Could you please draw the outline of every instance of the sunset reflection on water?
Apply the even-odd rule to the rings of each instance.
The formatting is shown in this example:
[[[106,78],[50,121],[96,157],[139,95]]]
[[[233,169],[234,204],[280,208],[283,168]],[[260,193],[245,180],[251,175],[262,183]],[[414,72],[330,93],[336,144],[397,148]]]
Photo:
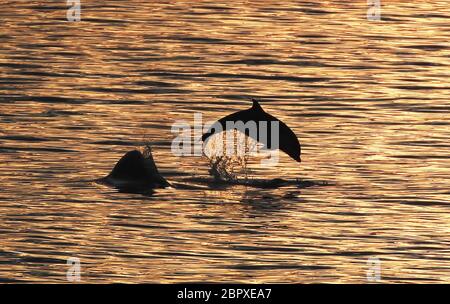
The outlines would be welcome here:
[[[225,1],[128,1],[82,1],[81,22],[66,22],[66,1],[5,1],[0,14],[0,161],[4,167],[0,175],[0,282],[66,282],[67,258],[76,256],[82,261],[82,282],[190,282],[309,283],[313,282],[366,283],[367,259],[374,257],[381,259],[381,282],[449,282],[450,235],[449,78],[449,9],[447,1],[382,1],[382,21],[367,21],[367,2],[349,3],[341,1]],[[123,153],[151,142],[156,163],[168,181],[184,182],[187,177],[207,177],[209,166],[205,157],[177,157],[171,153],[171,125],[178,120],[193,123],[194,113],[201,113],[206,122],[250,106],[250,98],[258,97],[266,110],[290,125],[302,143],[302,164],[280,153],[280,162],[275,168],[255,167],[252,178],[297,178],[326,182],[330,185],[302,189],[292,186],[275,189],[261,189],[239,186],[204,190],[160,189],[152,195],[126,194],[90,182],[107,174]]]

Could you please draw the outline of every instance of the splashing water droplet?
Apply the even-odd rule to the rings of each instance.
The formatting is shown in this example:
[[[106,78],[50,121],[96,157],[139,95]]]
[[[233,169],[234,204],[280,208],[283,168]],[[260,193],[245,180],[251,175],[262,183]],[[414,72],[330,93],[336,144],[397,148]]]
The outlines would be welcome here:
[[[250,158],[255,154],[258,144],[256,141],[242,133],[235,130],[231,131],[227,131],[211,136],[204,148],[204,154],[208,159],[210,167],[209,172],[216,180],[235,181],[242,179],[246,180],[249,178],[250,170],[248,166]]]

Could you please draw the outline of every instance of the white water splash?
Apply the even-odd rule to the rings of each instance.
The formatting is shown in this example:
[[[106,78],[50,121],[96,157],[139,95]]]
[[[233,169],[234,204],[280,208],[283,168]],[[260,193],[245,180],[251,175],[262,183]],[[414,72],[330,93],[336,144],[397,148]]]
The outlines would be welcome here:
[[[216,180],[235,181],[243,179],[247,180],[251,172],[249,165],[250,158],[253,156],[258,144],[255,140],[235,130],[233,131],[227,131],[211,136],[204,148],[204,154],[208,160],[210,167],[209,172]],[[232,144],[225,145],[225,141],[230,140],[231,137],[233,141]],[[231,132],[234,134],[229,134]]]

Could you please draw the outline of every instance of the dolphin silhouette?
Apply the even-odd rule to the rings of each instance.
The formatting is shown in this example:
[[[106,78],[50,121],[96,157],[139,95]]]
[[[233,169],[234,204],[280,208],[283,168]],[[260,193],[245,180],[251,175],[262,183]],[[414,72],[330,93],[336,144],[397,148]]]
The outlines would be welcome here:
[[[257,130],[256,134],[251,134],[246,128],[245,133],[264,145],[265,149],[274,149],[278,148],[285,153],[298,162],[301,162],[301,146],[294,132],[284,123],[280,120],[264,111],[256,99],[252,99],[253,104],[251,108],[233,113],[222,118],[215,122],[202,137],[202,141],[206,142],[206,140],[218,130],[220,131],[225,130],[237,122],[241,121],[245,124],[253,120],[256,124]],[[272,122],[278,122],[279,126],[279,130],[278,134],[271,134],[274,132],[268,131],[266,136],[261,136],[260,122],[267,122],[267,130],[271,130],[270,126]],[[279,135],[279,146],[277,147],[273,146],[272,136],[276,136]],[[237,129],[233,125],[230,129]],[[227,124],[227,122],[232,122],[233,124]]]
[[[126,153],[116,164],[110,173],[105,177],[97,180],[97,182],[114,186],[125,191],[135,191],[141,189],[164,188],[171,185],[160,175],[152,156],[151,152],[144,156],[139,150],[134,150]]]

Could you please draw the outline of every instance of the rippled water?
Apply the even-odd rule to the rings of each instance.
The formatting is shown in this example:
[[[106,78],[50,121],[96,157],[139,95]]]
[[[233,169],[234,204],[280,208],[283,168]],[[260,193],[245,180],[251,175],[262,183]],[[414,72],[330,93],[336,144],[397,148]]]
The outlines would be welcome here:
[[[67,257],[80,258],[83,282],[99,282],[366,282],[367,259],[378,258],[381,262],[381,282],[450,282],[450,123],[449,119],[450,11],[447,1],[382,1],[382,21],[367,21],[367,1],[225,1],[104,1],[82,0],[81,22],[66,22],[66,1],[3,1],[0,13],[0,227],[0,282],[66,282]],[[239,186],[201,190],[165,189],[148,196],[122,193],[90,182],[107,174],[123,154],[150,141],[157,164],[168,181],[182,181],[187,177],[208,176],[208,161],[201,157],[175,157],[171,152],[171,125],[176,121],[192,122],[194,113],[201,112],[205,122],[249,106],[250,97],[259,97],[264,108],[290,125],[300,139],[303,149],[301,166],[282,154],[277,168],[258,168],[254,174],[258,178],[284,177],[326,181],[331,184],[325,187],[262,189]]]

